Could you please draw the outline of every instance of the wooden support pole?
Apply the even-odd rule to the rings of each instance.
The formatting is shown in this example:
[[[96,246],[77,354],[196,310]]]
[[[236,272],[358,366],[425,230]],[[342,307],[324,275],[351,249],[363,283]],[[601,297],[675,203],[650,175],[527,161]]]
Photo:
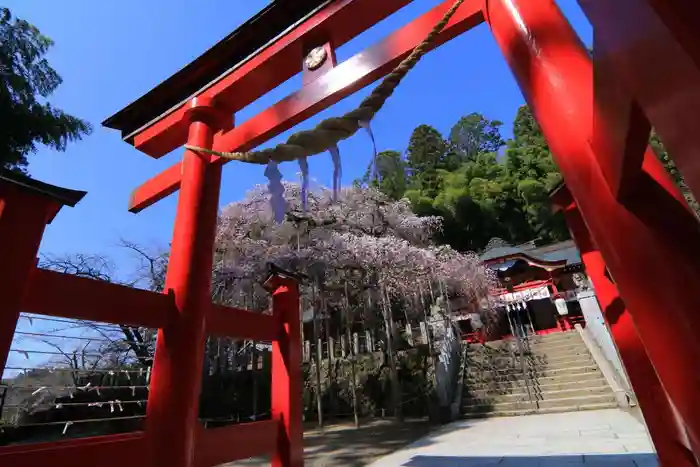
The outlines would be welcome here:
[[[272,402],[271,406],[272,416],[279,424],[277,447],[272,460],[272,467],[303,467],[302,389],[299,305],[299,295],[298,284],[290,278],[273,277],[266,285],[272,291],[273,303],[273,315],[281,333],[280,339],[272,342]]]

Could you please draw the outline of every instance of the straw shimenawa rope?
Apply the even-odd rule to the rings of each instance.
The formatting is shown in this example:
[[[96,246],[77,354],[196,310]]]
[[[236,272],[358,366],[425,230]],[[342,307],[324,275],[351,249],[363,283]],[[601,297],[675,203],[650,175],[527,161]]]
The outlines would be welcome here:
[[[289,137],[288,141],[274,147],[256,151],[236,152],[221,152],[190,145],[184,145],[186,149],[215,155],[227,159],[258,164],[266,164],[271,161],[282,162],[295,160],[324,152],[335,146],[339,141],[349,138],[357,132],[361,125],[368,123],[381,108],[405,76],[416,64],[425,53],[436,37],[444,28],[464,0],[457,0],[425,38],[372,92],[368,97],[363,100],[357,108],[340,117],[334,117],[323,120],[313,129],[298,132]]]

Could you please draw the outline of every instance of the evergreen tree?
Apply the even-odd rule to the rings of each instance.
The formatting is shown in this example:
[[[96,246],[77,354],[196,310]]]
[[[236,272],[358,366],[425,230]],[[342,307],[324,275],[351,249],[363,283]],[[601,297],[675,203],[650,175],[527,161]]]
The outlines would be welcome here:
[[[423,195],[433,198],[437,195],[439,188],[439,181],[438,170],[444,168],[447,145],[439,131],[428,125],[419,125],[413,132],[410,138],[407,153],[407,164],[409,171],[411,189],[420,190]]]
[[[89,123],[67,114],[44,100],[62,83],[61,77],[48,63],[44,56],[53,44],[49,38],[41,34],[36,27],[21,19],[13,18],[9,9],[0,7],[0,113],[2,120],[0,127],[0,168],[26,172],[28,161],[27,156],[37,150],[36,144],[46,145],[60,151],[64,151],[68,142],[80,139],[92,131]]]
[[[482,153],[497,153],[505,144],[499,129],[502,125],[502,122],[495,120],[488,120],[481,114],[475,112],[461,118],[452,128],[450,132],[449,138],[456,160],[451,160],[450,163],[457,163],[454,167],[447,168],[453,170],[462,163],[467,161]]]
[[[506,185],[509,192],[509,197],[519,204],[529,227],[528,236],[546,241],[555,241],[569,238],[569,233],[562,215],[553,213],[549,199],[549,193],[561,181],[561,177],[542,132],[528,106],[520,106],[513,125],[513,139],[508,142],[505,157],[506,176],[507,180]]]

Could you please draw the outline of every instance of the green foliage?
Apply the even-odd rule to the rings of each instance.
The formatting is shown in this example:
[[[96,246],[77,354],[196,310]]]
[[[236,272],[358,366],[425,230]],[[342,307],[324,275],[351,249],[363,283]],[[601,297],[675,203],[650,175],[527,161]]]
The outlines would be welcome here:
[[[454,149],[456,159],[450,161],[458,166],[462,163],[472,159],[478,155],[484,153],[496,153],[505,143],[501,136],[499,128],[502,126],[502,122],[494,120],[489,120],[479,113],[472,113],[461,118],[452,128],[449,135],[449,141]],[[448,167],[451,169],[457,168],[455,167]]]
[[[28,164],[27,155],[37,150],[36,144],[42,144],[63,152],[68,142],[80,139],[91,132],[90,124],[51,106],[45,99],[63,82],[58,74],[49,64],[44,56],[53,44],[49,38],[41,34],[37,28],[25,21],[12,17],[8,8],[0,8],[0,113],[2,120],[0,127],[0,167],[25,172]]]
[[[399,200],[403,197],[407,187],[407,165],[400,152],[392,150],[379,152],[376,159],[375,177],[372,177],[371,168],[366,171],[363,181],[373,187],[377,188],[393,200]]]
[[[477,113],[472,113],[461,118],[452,128],[446,140],[434,127],[424,125],[417,126],[410,137],[405,161],[397,151],[385,151],[379,155],[377,180],[371,183],[393,199],[408,198],[415,212],[421,216],[442,216],[443,228],[436,239],[461,251],[481,251],[492,238],[500,238],[513,245],[535,239],[545,243],[569,239],[569,233],[562,214],[552,212],[548,195],[562,180],[543,134],[528,106],[519,107],[513,123],[513,138],[505,142],[500,133],[501,122],[488,119]],[[687,188],[681,176],[656,133],[652,132],[650,142],[656,153],[696,212],[700,213],[700,206]]]
[[[410,186],[413,190],[418,190],[431,198],[437,196],[439,188],[439,179],[438,170],[443,169],[445,165],[448,146],[439,131],[428,125],[420,125],[414,129],[410,138],[407,153],[407,166],[409,170]]]
[[[694,211],[700,219],[700,205],[687,186],[680,172],[673,161],[669,156],[668,152],[656,132],[652,130],[650,137],[649,143],[660,160],[682,193],[689,205]]]
[[[681,188],[685,188],[685,183],[682,176],[672,160],[670,158],[668,153],[658,135],[654,130],[652,130],[649,143],[659,159],[663,164],[676,184]]]
[[[441,172],[440,192],[433,199],[432,207],[445,218],[442,240],[461,250],[482,250],[491,238],[498,237],[513,243],[523,242],[537,238],[547,242],[568,238],[568,232],[562,218],[552,213],[549,203],[548,194],[561,180],[545,140],[529,109],[525,105],[519,109],[513,124],[514,139],[505,142],[500,135],[501,122],[489,120],[479,114],[471,114],[461,119],[451,132],[450,138],[461,154],[460,164],[456,169]],[[500,158],[497,153],[505,145],[504,155]]]
[[[508,142],[505,157],[506,183],[510,190],[510,196],[517,200],[528,224],[527,232],[531,238],[538,238],[547,242],[565,239],[570,237],[562,215],[552,213],[549,201],[549,192],[561,182],[561,176],[542,133],[528,106],[520,106],[513,125],[514,138]],[[516,242],[523,238],[516,238]]]
[[[430,125],[419,125],[413,132],[409,141],[405,161],[397,151],[385,151],[378,156],[378,176],[371,183],[393,199],[403,196],[409,199],[415,212],[420,215],[440,215],[445,222],[437,240],[461,251],[483,249],[491,238],[498,237],[512,243],[523,242],[538,238],[544,241],[554,241],[568,238],[568,231],[561,216],[551,212],[548,195],[561,179],[543,135],[528,108],[524,106],[519,109],[513,124],[514,139],[505,142],[500,133],[501,122],[488,119],[477,112],[464,116],[453,126],[447,139]],[[497,153],[505,146],[502,157]]]

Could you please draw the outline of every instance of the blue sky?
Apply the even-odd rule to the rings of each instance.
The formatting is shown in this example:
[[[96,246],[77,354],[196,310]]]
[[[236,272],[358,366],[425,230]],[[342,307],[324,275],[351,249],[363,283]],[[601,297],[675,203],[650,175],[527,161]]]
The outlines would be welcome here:
[[[155,0],[149,1],[123,0],[119,2],[12,0],[4,2],[14,14],[32,23],[57,43],[47,57],[65,81],[50,99],[53,104],[94,124],[94,133],[81,142],[72,144],[65,154],[43,148],[31,158],[30,172],[38,179],[65,187],[89,191],[85,199],[74,209],[65,209],[47,230],[40,252],[60,255],[74,252],[104,254],[114,259],[122,274],[128,274],[130,258],[118,245],[120,237],[150,247],[166,247],[171,235],[177,196],[171,196],[139,214],[130,214],[126,209],[131,190],[179,159],[181,150],[155,161],[122,141],[118,132],[102,128],[100,122],[188,63],[267,4],[264,0],[188,2]],[[510,137],[510,123],[523,99],[485,24],[428,54],[404,82],[372,123],[379,150],[394,149],[404,151],[412,129],[424,122],[446,133],[461,116],[475,111],[505,122],[504,133]],[[343,61],[439,3],[440,0],[418,0],[339,49],[338,60]],[[225,168],[221,196],[221,206],[239,199],[255,184],[265,182],[262,167],[231,163]],[[361,133],[341,145],[345,184],[363,173],[373,152],[367,134]],[[300,87],[301,77],[296,76],[238,113],[235,120],[244,121]],[[585,42],[590,43],[590,27],[574,0],[557,0]],[[367,88],[297,127],[308,128],[323,118],[352,109],[367,92]],[[330,185],[332,169],[329,156],[320,155],[310,160],[311,175],[323,184]],[[298,166],[287,164],[281,168],[286,179],[294,177]],[[291,132],[285,133],[267,144],[278,143]]]

